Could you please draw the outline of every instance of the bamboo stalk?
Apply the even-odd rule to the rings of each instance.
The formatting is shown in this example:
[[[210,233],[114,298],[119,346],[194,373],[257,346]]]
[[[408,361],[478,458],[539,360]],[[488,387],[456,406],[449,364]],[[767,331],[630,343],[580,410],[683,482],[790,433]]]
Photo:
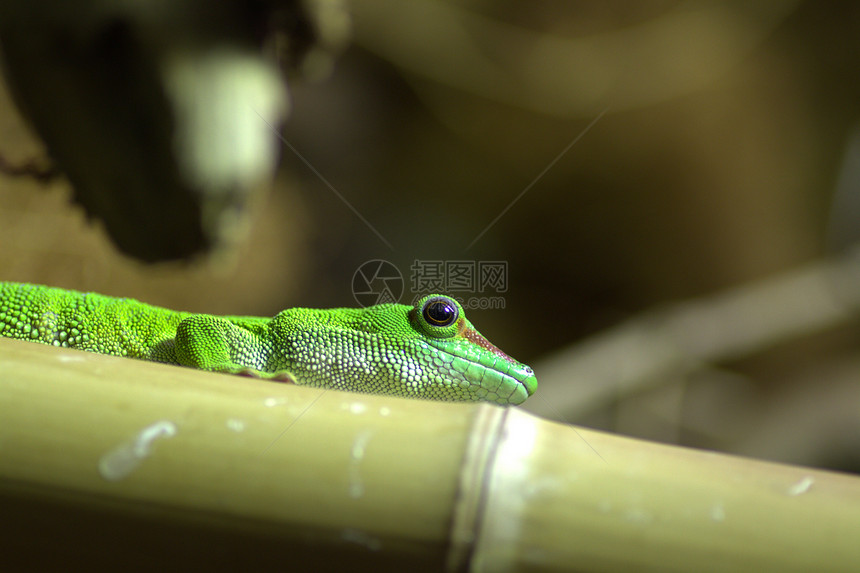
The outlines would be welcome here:
[[[759,572],[814,571],[860,571],[860,481],[858,477],[628,439],[542,420],[517,409],[505,411],[502,435],[489,472],[484,509],[471,563],[473,571],[755,571]]]
[[[311,389],[89,354],[0,338],[0,569],[61,569],[110,567],[131,570],[163,566],[214,569],[317,569],[384,570],[737,571],[846,571],[860,568],[860,478],[654,444],[548,422],[514,408],[427,402]]]

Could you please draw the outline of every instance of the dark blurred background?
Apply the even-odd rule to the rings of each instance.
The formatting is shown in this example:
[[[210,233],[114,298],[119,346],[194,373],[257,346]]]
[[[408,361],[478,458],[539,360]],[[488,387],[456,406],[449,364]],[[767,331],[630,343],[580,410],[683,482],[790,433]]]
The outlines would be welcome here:
[[[860,108],[860,5],[852,2],[729,2],[413,1],[356,0],[347,4],[352,17],[352,43],[318,81],[291,81],[292,110],[282,135],[302,158],[285,146],[274,188],[257,210],[250,237],[235,253],[204,264],[147,266],[118,255],[99,228],[68,204],[69,185],[61,180],[45,189],[35,181],[0,178],[0,277],[126,296],[177,309],[214,313],[271,315],[288,306],[354,306],[354,273],[365,261],[383,259],[400,269],[409,301],[413,261],[507,262],[505,292],[462,290],[462,297],[501,296],[504,308],[468,310],[469,317],[491,341],[536,369],[542,386],[526,406],[544,416],[657,440],[847,470],[860,470],[860,367],[856,307],[823,326],[734,354],[716,363],[654,373],[613,388],[613,376],[583,380],[569,350],[642,317],[684,312],[675,303],[692,300],[706,309],[713,297],[731,297],[737,288],[773,281],[847,253],[860,234],[857,131]],[[4,95],[0,119],[1,153],[11,162],[38,158],[45,153]],[[608,359],[606,369],[638,368],[640,358],[624,352]],[[690,320],[691,333],[709,329],[710,324]],[[580,388],[603,384],[578,403]],[[718,336],[733,338],[731,323]]]

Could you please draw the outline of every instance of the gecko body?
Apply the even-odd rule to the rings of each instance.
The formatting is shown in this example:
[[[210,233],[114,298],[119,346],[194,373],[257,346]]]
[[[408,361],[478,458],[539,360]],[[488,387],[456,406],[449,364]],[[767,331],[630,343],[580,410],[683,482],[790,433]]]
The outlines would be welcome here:
[[[466,318],[462,306],[453,298],[437,294],[425,296],[414,305],[383,304],[362,308],[308,309],[291,307],[270,318],[199,314],[169,310],[134,300],[29,284],[0,282],[0,336],[100,353],[327,388],[450,401],[484,400],[504,404],[520,404],[536,390],[537,382],[532,369],[508,356],[480,334]]]

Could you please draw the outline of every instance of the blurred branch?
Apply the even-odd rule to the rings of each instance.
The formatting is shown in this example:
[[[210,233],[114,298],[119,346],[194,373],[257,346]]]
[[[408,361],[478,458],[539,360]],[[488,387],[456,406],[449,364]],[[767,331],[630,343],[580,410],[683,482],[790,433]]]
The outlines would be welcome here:
[[[860,248],[855,248],[843,257],[816,263],[787,274],[705,298],[682,303],[652,311],[560,352],[537,366],[543,399],[532,399],[525,408],[538,414],[556,417],[561,413],[571,418],[637,390],[685,377],[695,371],[714,364],[742,358],[776,345],[854,321],[860,313]]]
[[[641,24],[580,37],[565,37],[506,23],[449,2],[422,0],[405,3],[388,0],[354,0],[352,7],[356,42],[407,72],[493,100],[539,112],[568,117],[588,115],[610,102],[615,110],[645,106],[703,88],[740,63],[798,4],[795,0],[779,2],[684,2]]]
[[[860,472],[860,384],[860,359],[855,357],[818,366],[814,370],[780,386],[779,400],[756,409],[754,427],[731,444],[733,453],[748,456],[850,471]]]

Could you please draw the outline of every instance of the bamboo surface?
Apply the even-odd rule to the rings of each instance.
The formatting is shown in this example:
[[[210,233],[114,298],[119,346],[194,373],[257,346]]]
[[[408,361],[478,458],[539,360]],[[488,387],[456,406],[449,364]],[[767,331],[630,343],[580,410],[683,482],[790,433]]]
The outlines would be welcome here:
[[[450,404],[317,390],[0,339],[0,570],[151,569],[264,570],[571,571],[860,571],[860,478],[644,442],[546,421],[517,409],[481,404]]]

